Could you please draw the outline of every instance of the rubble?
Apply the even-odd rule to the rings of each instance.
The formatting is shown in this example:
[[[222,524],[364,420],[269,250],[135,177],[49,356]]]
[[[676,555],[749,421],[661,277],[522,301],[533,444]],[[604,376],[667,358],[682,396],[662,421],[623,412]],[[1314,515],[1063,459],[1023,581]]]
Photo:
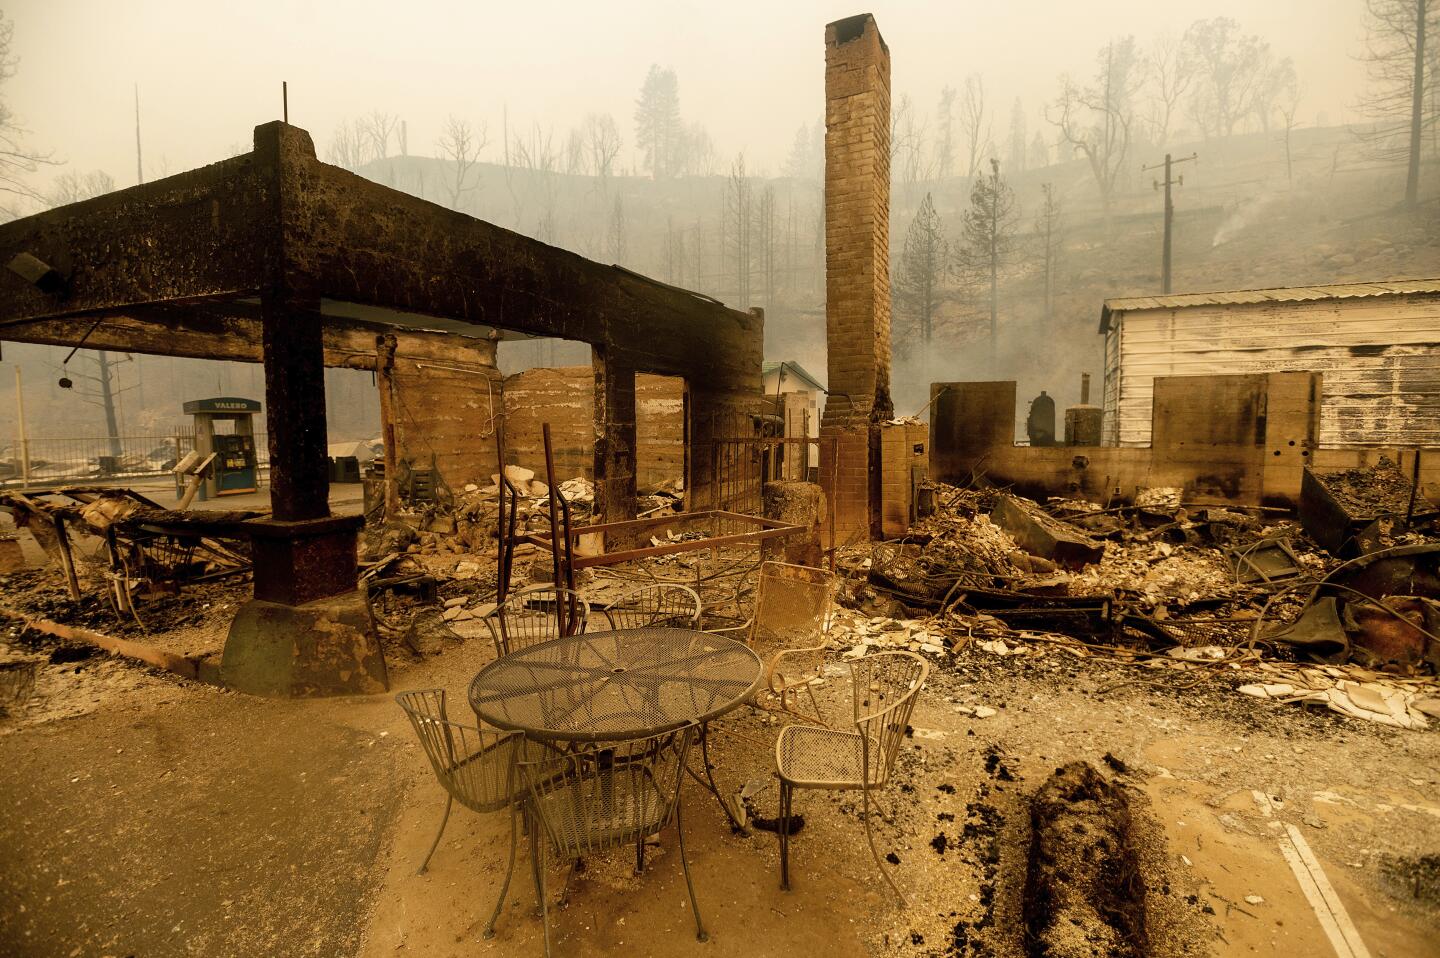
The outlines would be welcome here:
[[[1375,466],[1321,473],[1307,467],[1302,476],[1299,517],[1307,534],[1325,549],[1338,556],[1349,557],[1400,544],[1400,540],[1414,524],[1434,519],[1440,512],[1436,506],[1420,495],[1412,480],[1406,478],[1388,457],[1381,456]]]
[[[1376,723],[1410,729],[1428,728],[1427,714],[1433,715],[1440,703],[1436,698],[1432,683],[1403,683],[1360,669],[1313,669],[1305,668],[1282,673],[1285,680],[1243,685],[1237,688],[1240,693],[1281,702],[1322,705],[1338,713]]]
[[[1046,515],[1032,504],[1028,505],[1012,495],[1001,496],[991,516],[992,520],[1010,535],[1022,550],[1068,568],[1079,568],[1097,561],[1104,552],[1103,544]]]
[[[1009,493],[938,486],[941,509],[901,540],[874,544],[867,556],[847,555],[840,564],[850,575],[830,631],[830,644],[848,660],[882,648],[906,648],[943,659],[968,644],[992,656],[1043,655],[1050,649],[1196,673],[1192,683],[1227,673],[1249,695],[1320,704],[1351,717],[1407,728],[1426,728],[1424,704],[1437,699],[1436,674],[1440,667],[1440,545],[1419,541],[1341,564],[1311,540],[1295,522],[1261,510],[1262,519],[1235,508],[1186,506],[1175,489],[1142,490],[1138,504],[1109,509],[1084,501],[1057,499],[1042,505]],[[1063,542],[1086,547],[1066,557],[1073,567],[1061,572],[1033,553]],[[1304,663],[1354,670],[1330,674]]]

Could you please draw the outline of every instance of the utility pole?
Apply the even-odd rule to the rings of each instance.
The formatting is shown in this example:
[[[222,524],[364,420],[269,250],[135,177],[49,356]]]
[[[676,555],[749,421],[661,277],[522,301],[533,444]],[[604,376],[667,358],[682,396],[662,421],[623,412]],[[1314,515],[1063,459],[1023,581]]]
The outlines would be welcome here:
[[[135,128],[137,159],[137,184],[144,184],[144,180],[141,145],[140,111],[138,93],[138,82],[134,86],[135,108]]]
[[[1162,164],[1141,167],[1143,172],[1163,168],[1164,172],[1163,182],[1153,181],[1154,189],[1159,190],[1163,184],[1164,196],[1164,223],[1162,261],[1162,294],[1169,294],[1172,290],[1172,231],[1174,212],[1171,189],[1173,185],[1183,185],[1183,173],[1176,179],[1172,179],[1172,166],[1189,161],[1197,161],[1197,154],[1172,160],[1171,154],[1167,153]]]
[[[21,453],[22,479],[22,489],[29,490],[31,466],[30,461],[30,448],[24,408],[21,365],[17,362],[15,368],[16,403],[19,432],[19,441]]]
[[[122,448],[120,439],[111,373],[112,363],[106,351],[100,350],[96,354],[99,372],[100,403],[105,415],[110,456],[118,457],[122,455]]]

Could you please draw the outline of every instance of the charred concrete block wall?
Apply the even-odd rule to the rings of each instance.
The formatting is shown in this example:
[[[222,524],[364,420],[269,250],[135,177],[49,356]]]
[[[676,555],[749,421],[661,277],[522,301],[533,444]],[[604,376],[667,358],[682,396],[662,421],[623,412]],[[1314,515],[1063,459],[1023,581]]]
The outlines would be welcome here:
[[[928,472],[928,429],[923,423],[898,423],[881,426],[881,532],[887,538],[902,536],[909,530],[914,517],[915,503],[913,494],[916,478],[923,478]]]
[[[834,488],[826,490],[835,500],[837,532],[843,537],[879,531],[878,434],[874,426],[892,416],[889,382],[891,355],[889,251],[890,55],[872,16],[863,14],[826,25],[826,100],[825,172],[828,395],[822,422],[822,435],[837,438],[839,463]],[[821,480],[830,482],[831,464],[821,461]]]
[[[557,476],[566,479],[578,476],[593,478],[595,385],[592,366],[565,367],[537,367],[505,378],[503,384],[507,455],[511,462],[543,472],[544,462],[542,424],[549,422]],[[642,490],[683,477],[685,462],[685,400],[683,379],[640,373],[635,376],[636,414],[636,484]]]
[[[502,407],[502,377],[495,363],[495,345],[491,341],[454,339],[441,343],[400,334],[392,373],[398,458],[417,468],[428,468],[433,462],[443,480],[456,490],[471,482],[484,485],[496,469],[495,424]]]
[[[1143,487],[1180,487],[1190,500],[1293,507],[1297,503],[1303,468],[1338,469],[1371,464],[1383,453],[1396,461],[1413,462],[1411,451],[1389,449],[1319,449],[1316,439],[1324,404],[1323,381],[1319,373],[1285,372],[1262,375],[1156,377],[1152,416],[1155,442],[1152,446],[1033,447],[1013,445],[1016,404],[1014,383],[942,383],[932,384],[931,467],[935,479],[962,484],[977,476],[1035,498],[1053,495],[1076,496],[1100,502],[1124,499]],[[1440,483],[1440,453],[1422,456],[1422,492]]]

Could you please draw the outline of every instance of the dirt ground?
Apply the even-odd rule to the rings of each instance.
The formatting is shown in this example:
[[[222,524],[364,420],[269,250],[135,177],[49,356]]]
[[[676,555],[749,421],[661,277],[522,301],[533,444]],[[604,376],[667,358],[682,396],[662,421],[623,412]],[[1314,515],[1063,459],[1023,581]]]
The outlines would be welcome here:
[[[1433,869],[1440,835],[1440,737],[1241,696],[1224,676],[1189,690],[1176,689],[1175,673],[1116,666],[1050,646],[1001,656],[972,645],[936,661],[887,797],[895,822],[877,821],[877,838],[910,902],[903,909],[873,869],[853,794],[800,792],[795,803],[807,822],[793,843],[793,891],[779,892],[777,837],[759,829],[734,836],[711,795],[689,784],[684,795],[687,845],[710,942],[696,943],[673,828],[661,834],[638,878],[629,851],[591,860],[570,886],[570,907],[551,911],[556,954],[787,956],[824,946],[831,956],[1018,956],[1025,953],[1021,911],[1029,827],[1027,796],[1060,764],[1082,758],[1125,785],[1136,821],[1152,953],[1159,955],[1328,954],[1329,946],[1251,792],[1278,799],[1279,817],[1300,827],[1374,956],[1433,956],[1440,920]],[[36,697],[0,724],[0,901],[0,953],[18,955],[538,955],[541,932],[524,848],[494,940],[480,937],[503,874],[509,819],[455,811],[427,875],[415,873],[437,825],[444,797],[392,696],[294,702],[257,700],[97,656],[53,663],[48,640],[22,639],[0,632],[11,653],[40,660]],[[756,813],[774,816],[773,742],[780,723],[747,707],[717,722],[712,753],[723,790],[759,779]],[[441,685],[457,697],[492,653],[478,637],[392,673],[393,691]],[[836,655],[819,698],[832,715],[848,710],[848,671]],[[567,870],[552,859],[548,874],[555,897]],[[956,710],[978,704],[996,711],[984,719]]]

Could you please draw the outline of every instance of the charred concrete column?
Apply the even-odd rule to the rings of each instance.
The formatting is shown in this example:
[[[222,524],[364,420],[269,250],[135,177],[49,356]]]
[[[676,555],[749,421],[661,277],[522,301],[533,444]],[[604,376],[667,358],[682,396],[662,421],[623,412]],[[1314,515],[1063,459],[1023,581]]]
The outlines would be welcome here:
[[[595,381],[594,423],[595,433],[594,457],[595,508],[604,523],[636,518],[636,477],[635,470],[636,420],[635,369],[610,350],[597,348],[592,352]]]
[[[821,480],[835,504],[838,538],[879,532],[879,424],[894,415],[889,386],[891,341],[888,217],[889,213],[890,55],[872,16],[865,14],[830,23],[826,28],[826,109],[825,172],[827,335],[829,389],[821,426],[822,438],[837,441],[836,461],[830,461],[830,442],[822,443]]]
[[[311,520],[329,516],[327,438],[322,327],[319,304],[286,295],[284,289],[262,294],[262,334],[272,514],[279,521]]]
[[[363,520],[359,517],[331,517],[328,502],[328,469],[324,379],[324,335],[319,300],[307,272],[304,239],[311,232],[301,169],[315,158],[313,143],[304,131],[278,122],[255,128],[255,153],[272,203],[261,293],[261,334],[266,383],[266,411],[271,470],[272,517],[246,522],[252,545],[255,598],[241,606],[230,628],[220,666],[220,680],[228,687],[249,693],[285,697],[378,692],[388,685],[382,654],[363,594],[356,589],[356,533]]]

